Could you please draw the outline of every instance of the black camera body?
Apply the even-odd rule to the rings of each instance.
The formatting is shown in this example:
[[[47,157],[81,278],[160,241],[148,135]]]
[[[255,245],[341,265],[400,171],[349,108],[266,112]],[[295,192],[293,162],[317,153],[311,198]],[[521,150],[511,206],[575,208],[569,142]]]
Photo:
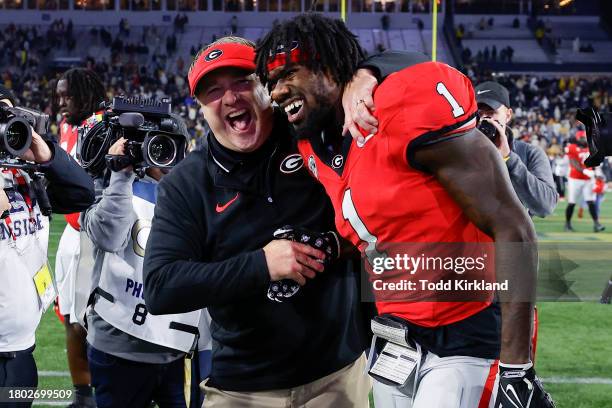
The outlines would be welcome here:
[[[166,100],[159,101],[148,99],[115,97],[110,105],[103,105],[106,110],[103,116],[103,120],[92,127],[85,134],[79,135],[77,154],[83,167],[91,174],[98,176],[108,167],[115,172],[130,165],[140,174],[148,167],[165,168],[172,168],[185,157],[188,144],[187,136],[182,132],[180,119],[171,115],[171,104]],[[109,147],[122,137],[127,139],[124,156],[112,155],[107,155]]]
[[[493,124],[488,121],[484,120],[481,120],[478,125],[478,129],[490,140],[495,144],[496,142],[497,144],[498,133],[497,129]]]
[[[30,147],[32,139],[32,127],[39,135],[44,135],[48,132],[49,116],[39,111],[31,109],[19,107],[11,107],[4,104],[0,104],[0,167],[23,167],[25,162],[17,158],[27,151]]]
[[[497,128],[488,120],[479,120],[477,128],[497,147],[499,143],[499,134]],[[505,128],[505,133],[508,143],[510,150],[514,150],[514,140],[512,132],[510,128],[507,125]]]
[[[44,176],[39,170],[39,166],[35,163],[28,162],[18,158],[30,148],[32,141],[32,129],[40,135],[46,135],[48,131],[49,121],[48,115],[36,110],[20,107],[12,107],[0,103],[0,168],[9,168],[20,169],[27,172],[30,176],[29,186],[32,194],[37,200],[42,214],[50,217],[52,210],[51,205],[46,192]],[[9,215],[7,211],[0,216],[1,219]]]

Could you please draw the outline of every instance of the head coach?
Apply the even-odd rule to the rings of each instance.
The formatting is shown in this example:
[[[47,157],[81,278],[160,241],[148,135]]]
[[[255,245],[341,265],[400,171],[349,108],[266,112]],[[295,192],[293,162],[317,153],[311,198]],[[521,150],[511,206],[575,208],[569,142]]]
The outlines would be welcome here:
[[[212,371],[204,388],[206,392],[205,406],[226,407],[269,407],[312,404],[318,406],[368,406],[369,379],[363,373],[366,336],[359,314],[358,276],[346,261],[319,263],[325,253],[307,245],[282,239],[273,240],[274,231],[288,224],[322,233],[334,228],[334,211],[322,187],[309,175],[298,152],[284,115],[272,108],[268,94],[256,78],[253,45],[243,39],[228,37],[213,43],[199,53],[189,73],[190,89],[202,106],[205,118],[211,129],[201,150],[193,152],[166,176],[159,185],[158,198],[144,262],[145,298],[152,314],[181,313],[208,307],[212,320]],[[267,297],[271,282],[289,279],[302,285],[295,295],[280,303]]]

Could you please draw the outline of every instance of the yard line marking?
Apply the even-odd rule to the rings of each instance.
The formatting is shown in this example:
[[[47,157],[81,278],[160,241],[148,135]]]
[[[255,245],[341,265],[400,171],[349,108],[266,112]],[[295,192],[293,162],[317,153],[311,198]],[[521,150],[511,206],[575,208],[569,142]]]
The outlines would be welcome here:
[[[39,370],[38,375],[44,377],[69,377],[70,375],[69,371],[40,371]]]
[[[546,383],[557,384],[599,384],[612,385],[612,378],[588,377],[550,377],[548,378],[542,378],[542,382]]]

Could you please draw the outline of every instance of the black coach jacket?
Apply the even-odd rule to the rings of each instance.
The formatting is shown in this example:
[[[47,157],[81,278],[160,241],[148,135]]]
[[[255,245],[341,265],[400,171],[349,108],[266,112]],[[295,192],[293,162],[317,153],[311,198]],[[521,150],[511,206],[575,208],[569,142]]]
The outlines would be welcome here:
[[[208,385],[226,390],[253,391],[289,388],[307,383],[336,371],[356,360],[366,347],[366,329],[362,324],[358,290],[358,273],[347,261],[339,261],[310,281],[292,298],[281,303],[267,299],[267,290],[270,280],[263,249],[277,228],[289,224],[302,226],[315,231],[334,230],[333,208],[322,187],[308,173],[298,152],[295,141],[288,133],[286,118],[277,111],[273,133],[269,140],[254,153],[243,154],[224,149],[211,134],[200,151],[193,152],[161,181],[144,263],[145,298],[151,314],[186,312],[207,307],[213,320],[211,330],[213,340],[212,371]]]

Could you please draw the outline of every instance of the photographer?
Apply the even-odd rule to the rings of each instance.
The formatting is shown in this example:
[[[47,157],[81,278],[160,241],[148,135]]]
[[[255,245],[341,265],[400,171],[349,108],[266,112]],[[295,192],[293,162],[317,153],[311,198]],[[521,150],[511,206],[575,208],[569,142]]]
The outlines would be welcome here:
[[[49,219],[46,215],[49,202],[54,213],[67,213],[84,210],[94,201],[93,181],[74,160],[55,143],[44,139],[32,129],[32,139],[30,147],[20,158],[38,164],[37,170],[43,173],[48,184],[45,190],[36,190],[32,175],[27,170],[12,168],[2,168],[0,179],[4,187],[0,194],[0,206],[3,210],[8,208],[8,215],[0,221],[0,306],[0,387],[36,387],[38,383],[36,366],[32,353],[35,346],[35,331],[43,312],[56,295],[47,263],[47,250],[49,231]],[[0,86],[0,104],[6,107],[15,107],[15,100],[11,92]]]
[[[148,408],[154,400],[160,407],[187,407],[184,391],[184,357],[194,346],[197,340],[198,326],[202,314],[200,310],[189,313],[160,316],[149,315],[143,295],[142,263],[156,200],[158,182],[166,173],[168,169],[146,168],[143,179],[137,178],[133,163],[121,169],[112,167],[108,186],[102,191],[95,204],[83,213],[80,220],[82,228],[94,245],[94,262],[93,279],[96,283],[93,304],[87,315],[88,329],[87,338],[89,367],[98,407],[123,407]],[[121,136],[109,149],[107,159],[127,157],[129,148],[127,140]],[[186,128],[180,119],[174,118],[182,135],[188,137]],[[207,337],[206,333],[200,327],[200,336]]]
[[[479,129],[493,141],[506,164],[513,188],[522,203],[528,210],[530,214],[544,217],[551,214],[555,209],[558,199],[551,167],[544,151],[537,147],[517,140],[513,140],[512,131],[508,125],[512,118],[513,112],[510,106],[509,92],[505,87],[496,82],[489,81],[480,84],[475,88],[480,120]],[[488,123],[494,128],[483,129]]]

